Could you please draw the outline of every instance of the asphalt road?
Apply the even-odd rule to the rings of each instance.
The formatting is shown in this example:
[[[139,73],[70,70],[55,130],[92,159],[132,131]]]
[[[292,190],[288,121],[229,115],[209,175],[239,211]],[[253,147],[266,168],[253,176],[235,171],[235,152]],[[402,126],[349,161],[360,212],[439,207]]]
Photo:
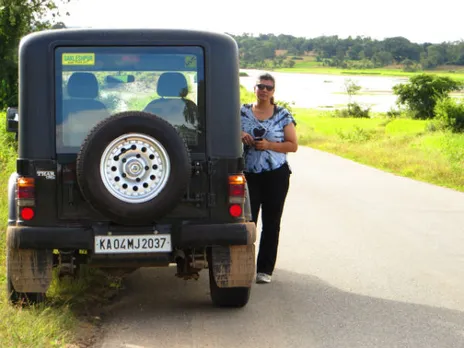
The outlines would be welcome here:
[[[299,152],[290,156],[291,166],[294,172],[283,220],[277,269],[271,284],[253,286],[250,303],[243,309],[220,309],[210,306],[207,272],[202,273],[199,281],[184,281],[174,277],[175,268],[143,269],[133,273],[127,280],[127,288],[104,321],[101,337],[95,348],[144,347],[311,347],[356,348],[360,347],[455,348],[464,347],[464,194],[392,175],[324,153],[300,146]]]

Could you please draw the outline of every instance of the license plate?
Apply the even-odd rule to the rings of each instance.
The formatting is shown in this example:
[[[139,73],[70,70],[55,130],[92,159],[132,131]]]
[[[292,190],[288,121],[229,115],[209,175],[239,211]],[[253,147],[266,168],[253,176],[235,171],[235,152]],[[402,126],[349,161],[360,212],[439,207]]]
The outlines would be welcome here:
[[[160,235],[129,235],[107,236],[95,236],[95,243],[94,252],[100,254],[131,253],[169,252],[172,252],[171,235],[167,234],[162,234]]]

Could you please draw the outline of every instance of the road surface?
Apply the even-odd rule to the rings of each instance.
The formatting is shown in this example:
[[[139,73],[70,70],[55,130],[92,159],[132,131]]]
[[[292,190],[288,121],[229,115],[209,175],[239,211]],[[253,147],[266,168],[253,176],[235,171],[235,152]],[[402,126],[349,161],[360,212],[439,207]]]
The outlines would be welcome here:
[[[243,309],[217,309],[210,305],[207,271],[202,273],[199,281],[184,281],[174,277],[175,268],[141,269],[128,277],[124,293],[104,320],[100,338],[94,346],[99,348],[198,347],[261,347],[362,348],[366,347],[449,348],[464,348],[464,194],[454,191],[399,177],[322,152],[300,146],[298,153],[290,155],[290,163],[294,173],[283,219],[277,268],[271,284],[253,286],[250,303]]]

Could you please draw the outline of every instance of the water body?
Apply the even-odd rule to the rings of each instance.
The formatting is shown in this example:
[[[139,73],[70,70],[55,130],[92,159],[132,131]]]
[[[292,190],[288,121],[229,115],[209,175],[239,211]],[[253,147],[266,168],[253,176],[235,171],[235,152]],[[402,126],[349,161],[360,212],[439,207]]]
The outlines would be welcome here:
[[[275,99],[282,100],[295,103],[294,107],[322,109],[334,109],[344,107],[349,101],[348,96],[345,89],[345,81],[350,79],[362,88],[354,98],[352,100],[366,107],[370,107],[372,111],[386,112],[392,108],[396,108],[396,104],[397,96],[393,94],[392,89],[394,85],[407,82],[409,78],[397,77],[368,76],[331,75],[315,74],[293,73],[270,72],[276,79],[276,86]],[[252,91],[258,75],[265,71],[257,70],[241,69],[250,76],[240,78],[241,84],[246,88]]]

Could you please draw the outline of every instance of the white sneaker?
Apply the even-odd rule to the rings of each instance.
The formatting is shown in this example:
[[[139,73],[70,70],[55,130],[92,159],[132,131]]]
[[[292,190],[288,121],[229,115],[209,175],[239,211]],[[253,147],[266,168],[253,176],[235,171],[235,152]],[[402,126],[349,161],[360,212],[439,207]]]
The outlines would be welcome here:
[[[256,279],[256,283],[270,283],[271,281],[271,275],[264,273],[257,273]]]

